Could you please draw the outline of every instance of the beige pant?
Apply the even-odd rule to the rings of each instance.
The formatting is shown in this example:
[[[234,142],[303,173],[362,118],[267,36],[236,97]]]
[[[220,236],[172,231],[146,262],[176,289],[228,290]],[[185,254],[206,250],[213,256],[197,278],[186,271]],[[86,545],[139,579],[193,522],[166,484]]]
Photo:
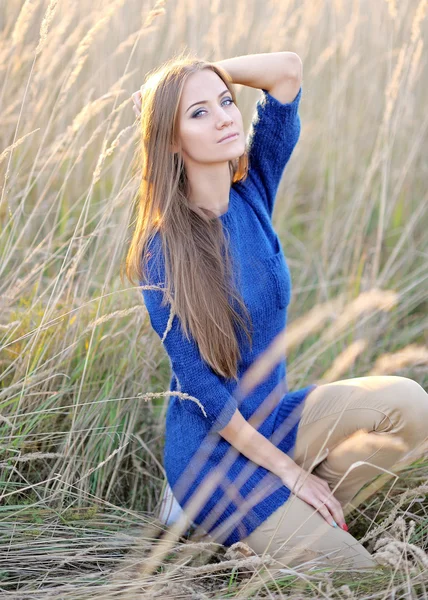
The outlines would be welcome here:
[[[350,502],[364,485],[378,475],[384,473],[379,467],[395,472],[420,457],[427,449],[428,395],[418,383],[406,377],[394,376],[369,376],[320,385],[307,396],[299,425],[293,460],[306,470],[315,474],[327,481],[336,498],[341,502],[345,516],[365,498],[360,498],[355,504]],[[302,564],[338,566],[349,568],[369,568],[377,565],[367,550],[347,531],[330,526],[316,509],[292,493],[288,500],[247,537],[242,540],[259,554],[268,553],[284,567]],[[347,473],[348,469],[359,460],[369,463],[357,465]],[[386,475],[389,484],[393,484],[394,476]],[[364,496],[364,490],[357,496]]]

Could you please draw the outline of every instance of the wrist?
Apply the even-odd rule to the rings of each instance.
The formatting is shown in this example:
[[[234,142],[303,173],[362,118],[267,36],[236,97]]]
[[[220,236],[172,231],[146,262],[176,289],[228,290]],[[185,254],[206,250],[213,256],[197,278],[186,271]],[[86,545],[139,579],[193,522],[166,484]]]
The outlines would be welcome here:
[[[280,462],[276,471],[277,476],[283,481],[288,481],[291,479],[295,479],[297,474],[300,469],[300,467],[296,464],[294,460],[289,457],[288,455],[284,454]]]

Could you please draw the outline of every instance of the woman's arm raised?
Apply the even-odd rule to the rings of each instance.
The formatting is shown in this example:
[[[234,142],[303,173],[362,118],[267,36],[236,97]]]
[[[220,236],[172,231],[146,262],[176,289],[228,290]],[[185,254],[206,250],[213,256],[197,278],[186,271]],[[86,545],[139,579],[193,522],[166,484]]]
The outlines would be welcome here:
[[[303,65],[301,59],[296,53],[287,51],[275,52],[244,55],[212,62],[222,68],[231,76],[233,83],[266,90],[281,103],[288,103],[293,101],[299,89],[302,78]],[[133,109],[138,120],[141,114],[141,91],[137,90],[132,95]]]
[[[295,52],[279,52],[263,53],[239,56],[217,61],[213,63],[223,68],[231,77],[234,84],[239,84],[255,88],[267,90],[282,103],[288,103],[294,99],[301,83],[296,86],[296,80],[301,82],[303,68],[301,59]]]

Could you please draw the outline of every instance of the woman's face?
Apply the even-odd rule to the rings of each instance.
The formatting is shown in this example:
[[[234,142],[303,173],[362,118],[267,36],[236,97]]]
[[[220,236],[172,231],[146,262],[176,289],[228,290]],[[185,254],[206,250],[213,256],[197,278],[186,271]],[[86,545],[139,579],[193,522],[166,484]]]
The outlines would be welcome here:
[[[179,124],[181,147],[184,160],[196,163],[216,163],[228,161],[237,158],[245,152],[245,139],[242,116],[223,80],[209,68],[192,74],[185,83],[179,107]],[[220,143],[221,138],[232,133],[239,134],[234,137]]]

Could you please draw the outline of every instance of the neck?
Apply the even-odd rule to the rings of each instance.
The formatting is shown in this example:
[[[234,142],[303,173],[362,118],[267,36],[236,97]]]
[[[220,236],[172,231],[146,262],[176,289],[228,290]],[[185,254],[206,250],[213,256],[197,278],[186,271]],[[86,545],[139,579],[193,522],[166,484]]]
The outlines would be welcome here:
[[[212,165],[198,165],[198,169],[188,169],[189,197],[189,201],[191,205],[200,207],[212,211],[217,217],[228,211],[231,184],[230,179],[229,162]]]

